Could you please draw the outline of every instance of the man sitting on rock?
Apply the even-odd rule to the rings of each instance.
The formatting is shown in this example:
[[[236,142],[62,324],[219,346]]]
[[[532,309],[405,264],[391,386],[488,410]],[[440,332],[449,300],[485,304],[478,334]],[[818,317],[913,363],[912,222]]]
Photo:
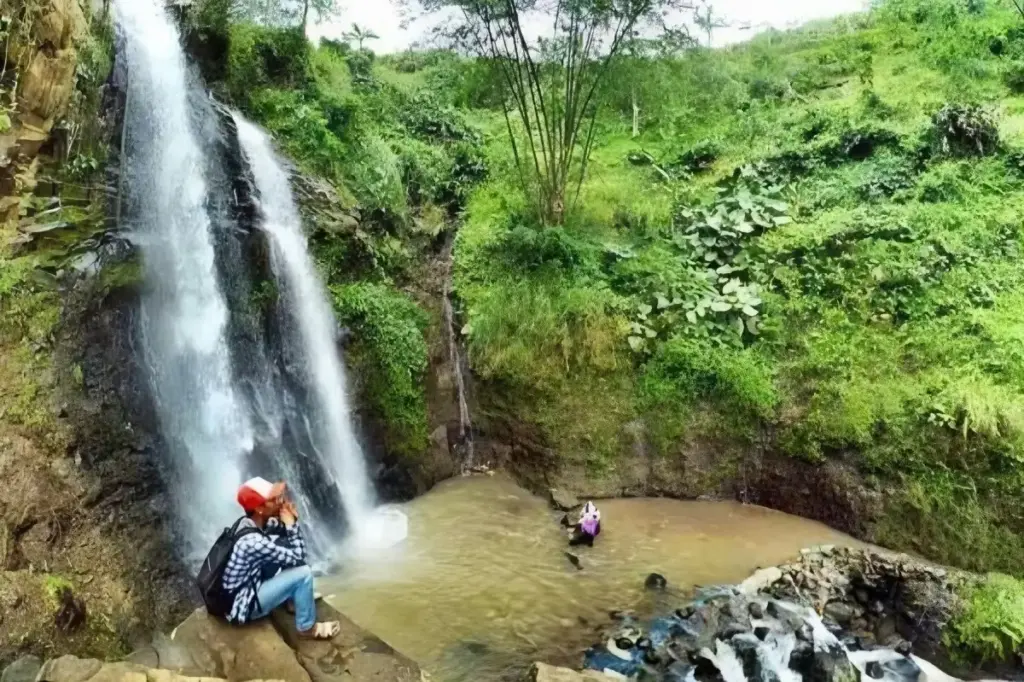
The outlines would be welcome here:
[[[577,523],[571,531],[569,542],[570,546],[586,545],[592,547],[596,537],[600,532],[600,522],[601,516],[600,512],[592,502],[588,501],[584,506],[579,519]]]
[[[244,483],[238,491],[237,500],[247,514],[237,525],[237,539],[223,574],[223,588],[234,596],[232,609],[228,615],[229,622],[240,624],[268,616],[277,607],[290,601],[294,604],[296,628],[300,637],[315,639],[331,639],[341,630],[338,621],[317,623],[312,571],[306,562],[306,549],[294,504],[285,497],[286,485],[282,482],[273,484],[258,476]]]

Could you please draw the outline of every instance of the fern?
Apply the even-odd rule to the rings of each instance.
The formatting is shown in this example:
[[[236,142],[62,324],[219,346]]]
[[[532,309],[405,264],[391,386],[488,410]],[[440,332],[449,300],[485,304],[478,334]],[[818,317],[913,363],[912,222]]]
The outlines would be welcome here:
[[[1024,583],[1012,577],[1001,574],[993,573],[979,586],[972,588],[966,595],[966,606],[950,625],[945,635],[946,643],[960,659],[1003,660],[1013,654],[1024,642]]]

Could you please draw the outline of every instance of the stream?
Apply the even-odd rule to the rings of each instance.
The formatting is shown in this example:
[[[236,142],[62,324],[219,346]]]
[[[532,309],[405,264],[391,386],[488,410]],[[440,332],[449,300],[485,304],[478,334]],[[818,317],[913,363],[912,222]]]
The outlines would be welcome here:
[[[447,482],[402,508],[410,519],[408,540],[372,560],[347,565],[340,574],[320,580],[318,588],[331,604],[414,660],[440,682],[522,679],[523,672],[536,660],[578,668],[583,650],[594,641],[595,626],[607,624],[610,609],[634,609],[641,617],[676,603],[695,586],[739,582],[759,567],[779,564],[809,545],[830,544],[858,545],[857,541],[821,524],[759,507],[730,502],[681,501],[661,499],[619,499],[599,502],[603,517],[602,532],[593,548],[573,548],[584,568],[577,570],[563,553],[569,549],[557,514],[543,501],[501,476],[472,476]],[[670,587],[666,593],[644,592],[644,580],[651,571],[665,575]]]

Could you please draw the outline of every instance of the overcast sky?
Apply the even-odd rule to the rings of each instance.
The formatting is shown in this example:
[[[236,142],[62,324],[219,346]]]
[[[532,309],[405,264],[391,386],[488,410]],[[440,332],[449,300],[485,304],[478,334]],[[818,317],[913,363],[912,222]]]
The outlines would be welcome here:
[[[864,9],[869,0],[715,0],[714,9],[735,24],[762,28],[766,26],[785,28],[813,20]],[[366,44],[379,54],[404,50],[424,37],[426,30],[424,22],[415,22],[406,29],[401,28],[402,21],[394,0],[343,0],[344,10],[339,20],[310,29],[312,37],[327,37],[338,38],[353,22],[378,34],[382,39]],[[752,35],[753,30],[742,30],[735,27],[716,30],[714,38],[716,44],[725,44],[744,40]]]

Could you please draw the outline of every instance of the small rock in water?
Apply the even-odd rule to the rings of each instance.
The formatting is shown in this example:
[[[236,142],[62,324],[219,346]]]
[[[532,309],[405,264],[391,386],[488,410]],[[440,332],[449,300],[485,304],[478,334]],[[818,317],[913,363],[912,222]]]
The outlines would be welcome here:
[[[797,629],[796,634],[797,639],[804,642],[813,643],[813,630],[811,626],[805,623]]]
[[[675,610],[676,617],[682,620],[686,620],[690,618],[695,612],[695,606],[690,605],[683,608]]]
[[[645,650],[649,650],[653,649],[653,643],[650,638],[645,636],[638,639],[636,643],[636,647]]]
[[[770,632],[770,628],[763,626],[759,626],[754,629],[754,633],[757,638],[764,642]]]
[[[665,590],[667,586],[667,579],[659,573],[652,573],[645,579],[645,589],[650,590]]]
[[[812,644],[805,642],[800,642],[794,647],[789,660],[788,667],[801,675],[806,679],[813,665],[814,659],[814,650]]]
[[[750,629],[737,622],[733,622],[728,624],[716,633],[716,638],[725,641],[729,641],[738,635],[748,633]]]
[[[917,682],[921,674],[921,670],[919,666],[909,658],[904,657],[888,661],[882,664],[883,670],[909,682]]]
[[[654,666],[660,665],[662,662],[662,658],[652,649],[644,649],[642,658],[644,662],[649,665]]]
[[[878,661],[871,661],[866,664],[865,670],[866,674],[873,679],[882,679],[884,676],[884,671],[881,665]]]
[[[896,652],[906,657],[910,656],[912,652],[912,644],[906,640],[902,640],[895,648]]]
[[[755,619],[760,619],[764,618],[764,607],[760,603],[756,602],[751,602],[748,606],[748,611],[751,617]]]
[[[628,650],[634,648],[634,642],[629,639],[625,637],[620,637],[615,639],[615,645],[619,648],[624,650]]]
[[[578,556],[570,552],[566,551],[564,553],[566,557],[573,566],[578,570],[583,570],[582,563]]]

